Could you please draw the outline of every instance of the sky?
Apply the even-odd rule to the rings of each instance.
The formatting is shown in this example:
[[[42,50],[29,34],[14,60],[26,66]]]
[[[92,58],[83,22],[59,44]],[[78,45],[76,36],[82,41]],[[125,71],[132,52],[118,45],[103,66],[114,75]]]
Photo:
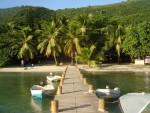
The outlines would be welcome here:
[[[125,0],[0,0],[0,8],[9,8],[19,6],[24,6],[22,5],[27,6],[25,5],[32,6],[40,6],[50,9],[55,10],[59,9],[72,8],[77,8],[91,6],[99,5],[103,5],[117,3],[124,1],[127,1]]]

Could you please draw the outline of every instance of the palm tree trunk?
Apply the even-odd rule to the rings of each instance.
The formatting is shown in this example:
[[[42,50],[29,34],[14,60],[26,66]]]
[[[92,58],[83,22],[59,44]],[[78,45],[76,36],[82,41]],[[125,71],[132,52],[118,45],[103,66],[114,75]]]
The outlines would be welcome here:
[[[58,64],[55,54],[53,54],[54,60],[55,60],[55,64],[58,65]]]
[[[73,65],[74,64],[73,59],[73,53],[71,53],[71,65]]]
[[[118,64],[121,63],[120,60],[120,56],[118,56]]]

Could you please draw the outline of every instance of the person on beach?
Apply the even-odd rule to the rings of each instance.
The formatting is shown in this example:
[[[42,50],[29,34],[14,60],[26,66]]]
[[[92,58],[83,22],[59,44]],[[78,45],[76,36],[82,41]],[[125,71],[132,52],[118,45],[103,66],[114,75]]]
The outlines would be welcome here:
[[[24,67],[24,60],[21,60],[21,67]]]

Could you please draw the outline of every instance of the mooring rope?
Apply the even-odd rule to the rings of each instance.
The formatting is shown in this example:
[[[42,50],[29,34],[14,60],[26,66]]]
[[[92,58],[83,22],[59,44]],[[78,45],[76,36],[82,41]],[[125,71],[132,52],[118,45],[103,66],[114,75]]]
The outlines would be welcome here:
[[[117,101],[109,102],[104,101],[106,102],[104,103],[116,103],[120,101],[118,99]]]

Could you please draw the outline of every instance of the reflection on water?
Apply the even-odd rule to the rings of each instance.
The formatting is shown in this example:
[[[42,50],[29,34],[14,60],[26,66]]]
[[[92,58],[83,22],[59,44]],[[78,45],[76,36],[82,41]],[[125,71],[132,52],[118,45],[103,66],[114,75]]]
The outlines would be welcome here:
[[[142,93],[140,92],[145,92],[150,93],[150,73],[142,73],[124,72],[109,72],[105,73],[99,72],[83,72],[84,77],[88,78],[87,79],[88,84],[92,84],[94,88],[94,89],[101,88],[105,88],[108,84],[110,88],[119,87],[121,91],[121,95],[123,95],[127,93],[137,92]],[[106,103],[106,110],[110,112],[108,113],[121,113],[118,103],[108,103],[110,102]]]
[[[50,102],[53,98],[54,97],[49,97],[39,100],[38,98],[38,100],[31,98],[31,94],[30,89],[33,85],[38,84],[42,81],[46,81],[46,75],[49,73],[0,73],[0,113],[49,113],[50,111]],[[54,83],[54,85],[57,85],[57,83]],[[60,74],[59,72],[58,74]]]
[[[36,98],[31,97],[30,105],[31,105],[32,110],[31,111],[35,113],[49,113],[50,111],[50,100],[52,100],[52,98],[47,98],[49,97],[45,98],[41,99],[42,98],[38,98],[34,97]]]
[[[145,80],[145,87],[149,92],[150,90],[150,76],[149,78],[150,73],[149,72],[145,72],[144,78]]]
[[[33,108],[34,111],[37,112],[41,112],[42,110],[42,99],[38,98],[32,98],[31,96],[31,103],[30,103]]]
[[[42,100],[31,98],[30,88],[34,85],[37,84],[42,81],[46,81],[46,75],[49,73],[0,73],[0,113],[49,113],[50,111],[50,101],[54,98],[50,97],[41,99]],[[88,84],[92,84],[94,87],[94,89],[101,88],[105,88],[106,84],[110,86],[110,88],[119,87],[121,91],[121,95],[123,95],[127,93],[136,92],[145,92],[150,93],[150,73],[127,73],[123,72],[119,73],[108,73],[110,72],[104,73],[86,73],[84,72],[83,74],[87,79]],[[119,108],[118,103],[106,103],[106,110],[110,112],[111,113],[121,113],[121,112]],[[54,84],[57,85],[57,83]]]

